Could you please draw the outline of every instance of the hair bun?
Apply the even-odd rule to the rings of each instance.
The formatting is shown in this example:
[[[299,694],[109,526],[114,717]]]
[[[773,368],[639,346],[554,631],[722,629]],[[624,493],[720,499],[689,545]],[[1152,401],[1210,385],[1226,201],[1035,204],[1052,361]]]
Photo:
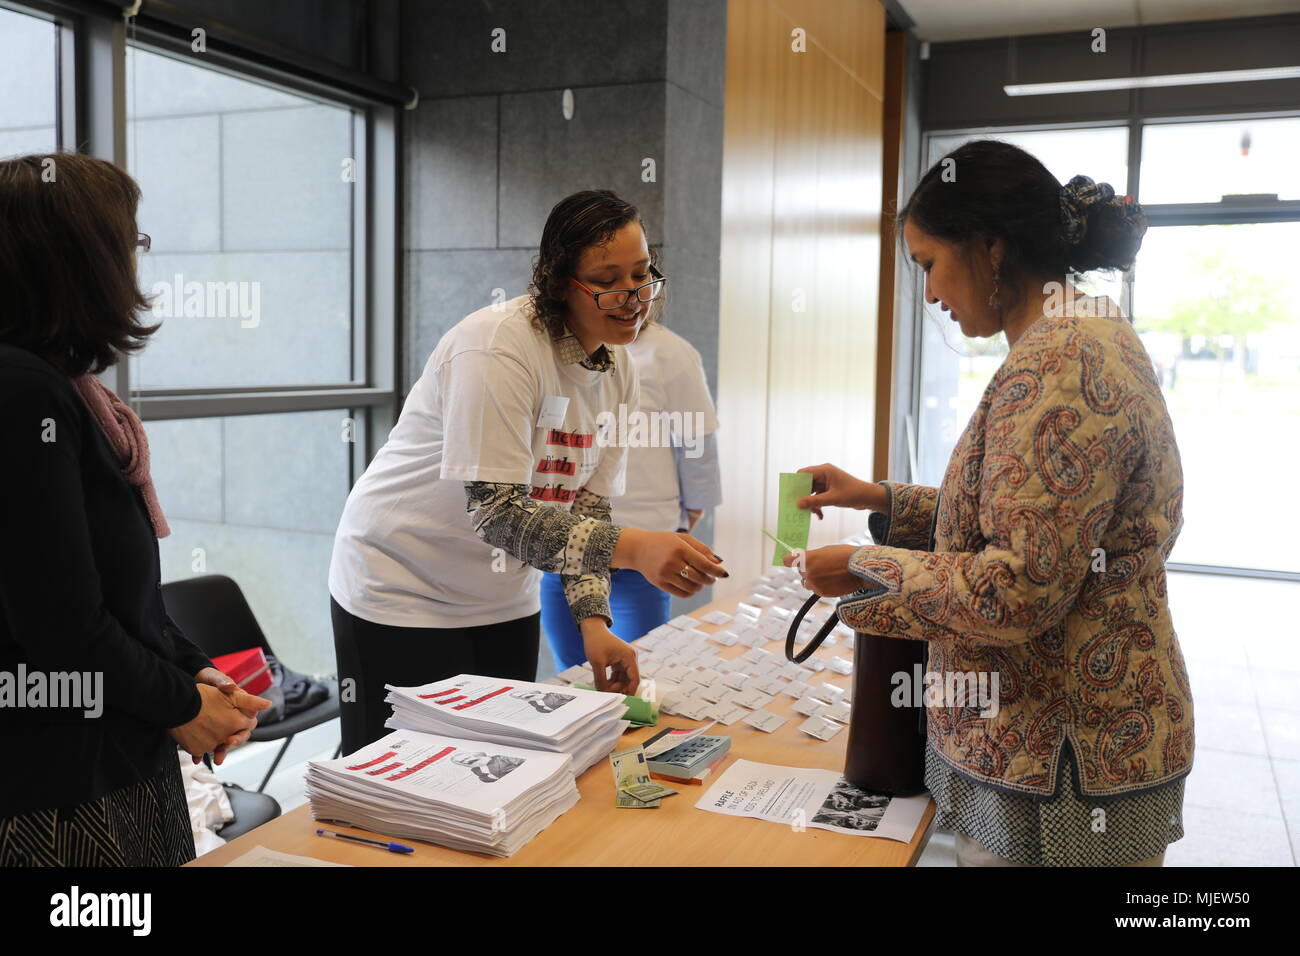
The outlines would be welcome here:
[[[1117,197],[1112,186],[1107,183],[1097,183],[1085,175],[1075,175],[1061,188],[1060,199],[1062,231],[1067,248],[1067,261],[1072,270],[1081,273],[1100,268],[1128,270],[1132,266],[1147,227],[1146,218],[1139,204],[1130,196]]]

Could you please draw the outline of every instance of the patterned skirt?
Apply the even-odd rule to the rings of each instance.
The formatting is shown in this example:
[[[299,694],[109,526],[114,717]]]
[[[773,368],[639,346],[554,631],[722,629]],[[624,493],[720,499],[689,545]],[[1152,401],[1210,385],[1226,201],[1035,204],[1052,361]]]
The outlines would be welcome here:
[[[1072,762],[1063,758],[1061,783],[1056,797],[1045,800],[1005,793],[974,782],[953,771],[928,745],[926,749],[926,784],[937,805],[937,825],[973,839],[989,852],[1021,864],[1040,866],[1125,866],[1156,856],[1184,835],[1182,817],[1185,777],[1156,789],[1104,801],[1081,800],[1074,790]]]
[[[34,811],[0,819],[0,867],[31,866],[54,867],[175,867],[196,859],[195,847],[183,781],[177,758],[167,760],[159,774],[72,808]]]

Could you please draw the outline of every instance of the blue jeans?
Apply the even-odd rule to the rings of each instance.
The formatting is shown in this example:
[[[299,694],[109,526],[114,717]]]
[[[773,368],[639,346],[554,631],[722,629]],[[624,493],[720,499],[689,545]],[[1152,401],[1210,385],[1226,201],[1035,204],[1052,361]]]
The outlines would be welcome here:
[[[670,595],[653,586],[635,569],[618,569],[612,573],[610,602],[613,621],[612,632],[625,641],[633,641],[666,622],[670,616]],[[542,577],[540,592],[542,626],[559,670],[564,670],[587,660],[580,632],[572,617],[558,573],[545,573]]]

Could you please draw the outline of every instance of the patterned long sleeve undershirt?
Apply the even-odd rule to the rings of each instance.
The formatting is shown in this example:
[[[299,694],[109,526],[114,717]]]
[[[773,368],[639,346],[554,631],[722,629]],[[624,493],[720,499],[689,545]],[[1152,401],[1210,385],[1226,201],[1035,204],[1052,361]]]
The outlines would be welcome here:
[[[609,498],[583,489],[576,494],[571,512],[544,505],[530,497],[527,485],[473,481],[464,483],[475,533],[488,544],[501,548],[526,564],[544,571],[559,573],[572,616],[579,625],[586,617],[599,616],[612,626],[610,607],[610,565],[621,528],[612,524]]]

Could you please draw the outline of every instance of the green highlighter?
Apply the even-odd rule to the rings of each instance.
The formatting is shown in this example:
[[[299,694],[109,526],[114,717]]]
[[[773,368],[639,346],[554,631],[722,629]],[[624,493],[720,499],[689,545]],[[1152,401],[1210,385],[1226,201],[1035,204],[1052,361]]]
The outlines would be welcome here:
[[[780,540],[774,547],[772,565],[783,565],[783,557],[792,550],[806,550],[810,531],[811,511],[796,507],[798,500],[812,493],[813,475],[809,473],[779,473],[778,523],[775,538]]]

